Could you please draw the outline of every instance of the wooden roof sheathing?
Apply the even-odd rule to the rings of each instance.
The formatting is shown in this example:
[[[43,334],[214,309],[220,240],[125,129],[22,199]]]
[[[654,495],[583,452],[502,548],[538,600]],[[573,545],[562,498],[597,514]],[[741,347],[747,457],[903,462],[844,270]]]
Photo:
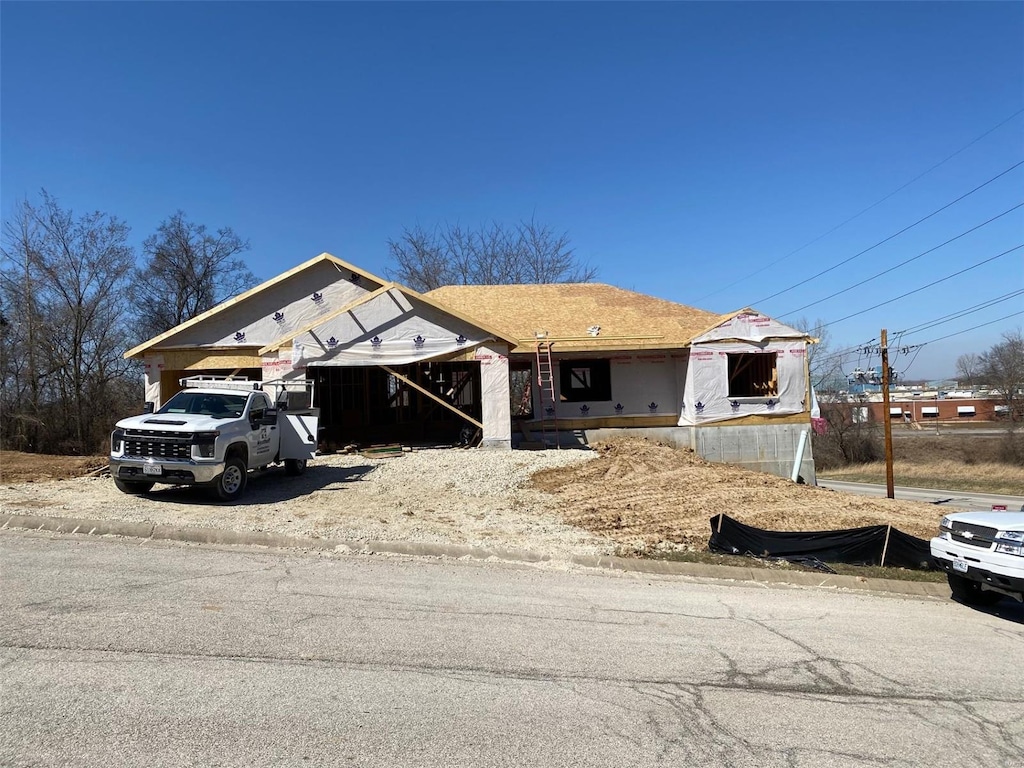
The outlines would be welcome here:
[[[562,351],[597,351],[639,349],[667,349],[684,347],[696,335],[721,321],[722,315],[600,283],[446,286],[430,291],[428,297],[504,332],[507,337],[519,340],[519,352],[531,350],[538,331],[546,332],[547,338],[556,342],[556,349]],[[588,329],[600,326],[598,334],[594,337]]]

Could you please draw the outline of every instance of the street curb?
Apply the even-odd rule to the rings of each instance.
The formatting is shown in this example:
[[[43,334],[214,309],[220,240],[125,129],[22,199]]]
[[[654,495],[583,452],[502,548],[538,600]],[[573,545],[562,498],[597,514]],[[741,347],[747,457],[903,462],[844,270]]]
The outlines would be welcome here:
[[[0,518],[0,529],[14,528],[57,533],[74,533],[208,544],[371,554],[376,553],[429,557],[532,563],[558,562],[549,555],[524,550],[504,549],[486,549],[461,545],[390,541],[359,541],[311,538],[264,532],[240,531],[212,528],[192,528],[143,523],[50,517],[5,513]],[[629,572],[800,586],[889,593],[921,597],[950,598],[949,588],[944,584],[793,571],[789,572],[735,566],[602,556],[569,556],[564,561],[581,567]]]

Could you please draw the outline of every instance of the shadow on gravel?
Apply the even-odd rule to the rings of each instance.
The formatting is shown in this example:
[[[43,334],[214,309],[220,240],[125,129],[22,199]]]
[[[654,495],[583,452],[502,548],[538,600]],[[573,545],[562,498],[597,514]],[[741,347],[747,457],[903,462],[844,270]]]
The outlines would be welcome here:
[[[215,498],[211,489],[185,486],[157,486],[143,497],[153,502],[201,506],[215,505],[241,507],[289,501],[293,501],[318,490],[335,491],[345,491],[344,484],[358,481],[374,470],[375,465],[362,465],[351,467],[334,467],[310,465],[304,475],[294,477],[286,475],[283,467],[272,468],[262,472],[249,474],[247,487],[241,498],[233,502],[221,502]]]

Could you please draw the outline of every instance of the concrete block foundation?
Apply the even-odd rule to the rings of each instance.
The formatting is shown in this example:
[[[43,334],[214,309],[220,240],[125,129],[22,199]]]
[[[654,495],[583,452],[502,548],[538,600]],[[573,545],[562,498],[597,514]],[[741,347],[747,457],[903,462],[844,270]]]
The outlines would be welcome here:
[[[560,436],[564,445],[576,445],[628,436],[642,437],[663,442],[679,448],[690,448],[708,461],[738,465],[756,471],[768,473],[787,478],[791,475],[801,433],[811,429],[810,424],[766,424],[762,425],[643,428],[606,428],[568,432]],[[798,475],[807,484],[816,484],[811,437],[809,433]]]

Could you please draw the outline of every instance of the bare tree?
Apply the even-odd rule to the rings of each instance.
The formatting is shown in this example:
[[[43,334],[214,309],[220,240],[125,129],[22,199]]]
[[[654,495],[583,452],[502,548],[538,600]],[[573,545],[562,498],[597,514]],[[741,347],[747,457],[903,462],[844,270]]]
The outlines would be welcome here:
[[[812,337],[818,339],[818,343],[808,345],[807,356],[812,387],[819,392],[830,389],[833,381],[842,377],[843,356],[834,353],[832,343],[831,332],[824,320],[817,318],[812,321],[806,317],[802,317],[793,322],[793,327],[806,333]]]
[[[253,286],[257,280],[238,255],[249,249],[249,243],[243,240],[229,227],[220,228],[214,233],[209,232],[206,226],[188,221],[185,213],[180,210],[160,225],[156,233],[146,238],[143,244],[144,266],[138,270],[135,290],[138,328],[142,340],[159,334],[206,311],[222,301]]]
[[[994,345],[986,352],[979,356],[980,374],[989,386],[999,390],[1012,422],[1024,421],[1024,332],[1020,329],[1002,334],[1002,341]]]
[[[958,378],[958,383],[966,384],[968,386],[974,386],[980,382],[980,376],[982,369],[982,358],[978,354],[972,353],[966,353],[959,356],[956,361],[956,370]]]
[[[816,467],[823,469],[874,462],[884,458],[884,449],[880,433],[869,420],[868,401],[864,395],[853,397],[826,394],[821,401],[821,413],[827,424],[826,433],[814,437],[814,455]]]
[[[98,211],[77,217],[44,190],[39,205],[24,200],[4,225],[2,251],[4,259],[0,288],[7,325],[4,329],[2,366],[5,414],[2,435],[19,446],[38,451],[85,452],[97,450],[105,437],[112,412],[108,393],[119,386],[132,365],[123,359],[129,303],[129,282],[135,254],[127,244],[128,226],[116,218]]]
[[[418,227],[405,230],[400,238],[388,240],[388,245],[394,265],[386,271],[388,276],[418,291],[425,292],[445,285],[586,282],[593,280],[598,271],[577,259],[566,233],[557,233],[549,226],[538,223],[532,219],[509,226],[496,222],[476,229],[467,229],[458,224],[439,226],[430,231]]]

